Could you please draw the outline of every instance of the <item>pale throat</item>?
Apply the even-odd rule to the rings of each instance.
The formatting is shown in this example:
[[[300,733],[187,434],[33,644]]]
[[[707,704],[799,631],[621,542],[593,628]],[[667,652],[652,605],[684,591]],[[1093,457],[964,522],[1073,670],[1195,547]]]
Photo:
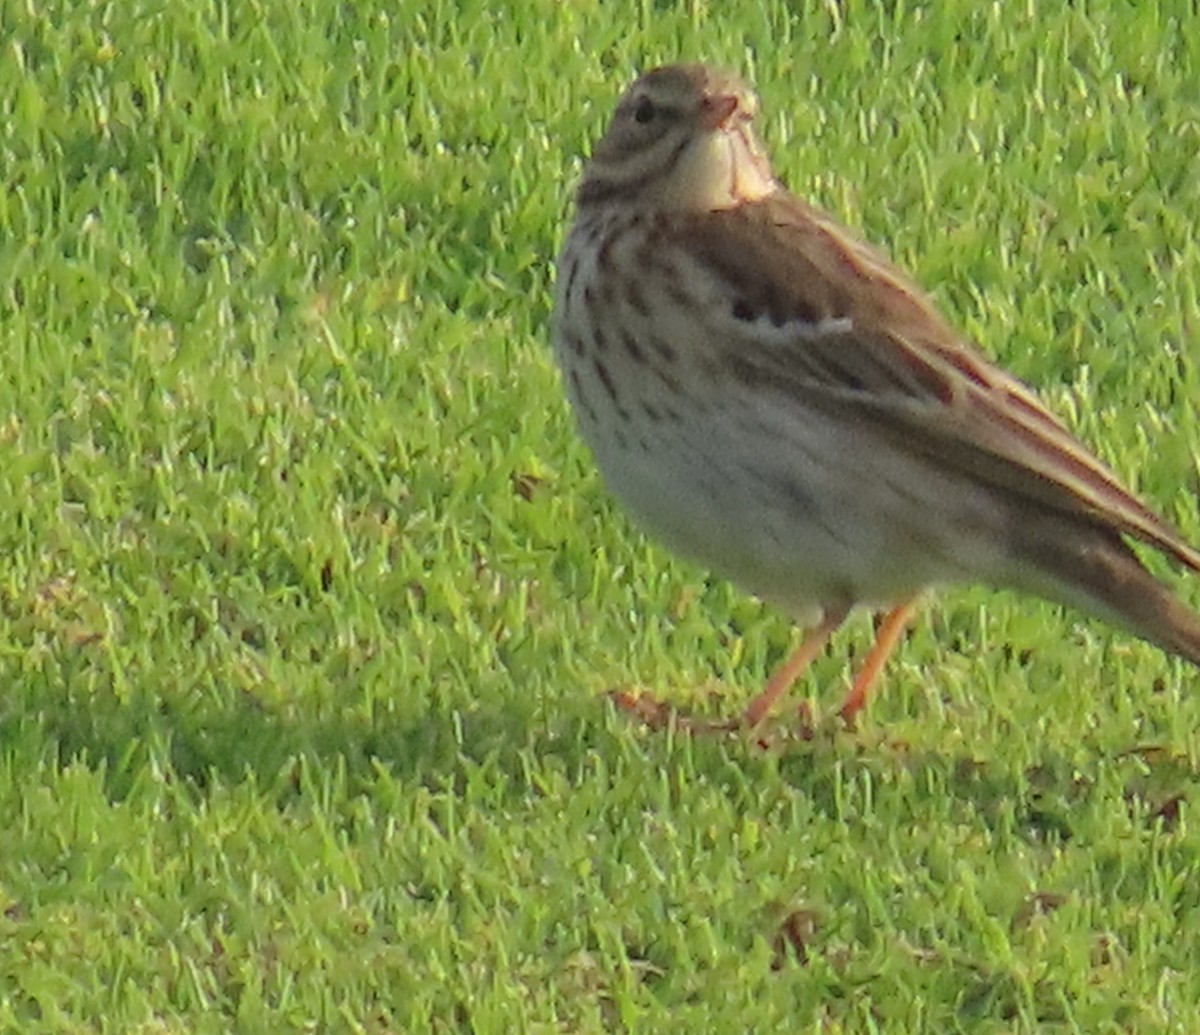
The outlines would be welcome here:
[[[746,202],[759,200],[773,193],[778,188],[768,165],[744,134],[735,127],[707,134],[693,145],[681,159],[670,179],[669,190],[673,206],[686,209],[709,211],[731,208]]]

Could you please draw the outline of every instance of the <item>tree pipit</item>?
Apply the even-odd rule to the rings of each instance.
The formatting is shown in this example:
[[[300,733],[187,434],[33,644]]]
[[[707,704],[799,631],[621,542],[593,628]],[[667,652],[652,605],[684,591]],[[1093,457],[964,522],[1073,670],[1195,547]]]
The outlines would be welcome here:
[[[558,264],[553,343],[579,427],[613,493],[664,543],[735,581],[814,629],[736,722],[711,728],[756,727],[856,606],[887,613],[839,711],[849,725],[859,712],[923,589],[977,582],[1023,590],[1084,609],[1200,666],[1200,619],[1142,565],[1127,542],[1137,541],[1198,572],[1200,553],[1136,498],[1049,413],[1026,386],[999,369],[950,327],[920,288],[879,253],[780,184],[753,129],[758,98],[738,77],[700,64],[663,66],[642,76],[624,94],[578,188],[576,216]]]

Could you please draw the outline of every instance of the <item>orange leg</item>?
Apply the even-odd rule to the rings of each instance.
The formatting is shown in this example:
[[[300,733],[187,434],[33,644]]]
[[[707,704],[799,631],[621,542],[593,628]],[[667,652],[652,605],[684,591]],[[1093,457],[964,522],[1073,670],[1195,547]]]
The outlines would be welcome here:
[[[824,649],[832,635],[843,622],[847,612],[843,610],[835,610],[827,613],[819,624],[772,675],[764,689],[744,711],[738,726],[745,729],[753,729],[759,725],[780,697],[787,692],[807,667]]]
[[[839,712],[847,727],[853,728],[855,717],[864,706],[873,685],[895,647],[916,607],[916,599],[910,599],[887,613],[878,631],[874,644],[854,680],[850,690],[842,702]]]
[[[772,675],[764,689],[736,719],[708,722],[681,715],[668,705],[648,697],[634,694],[624,689],[610,691],[609,696],[616,706],[654,729],[664,728],[673,723],[679,728],[695,733],[713,733],[752,730],[760,724],[777,701],[795,682],[806,668],[824,649],[832,635],[846,618],[846,608],[826,613],[822,621]]]

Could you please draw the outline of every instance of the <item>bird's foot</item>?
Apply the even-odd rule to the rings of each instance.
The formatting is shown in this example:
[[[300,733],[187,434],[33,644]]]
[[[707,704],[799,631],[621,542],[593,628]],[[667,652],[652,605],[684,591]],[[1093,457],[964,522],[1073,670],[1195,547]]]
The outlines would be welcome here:
[[[607,695],[617,709],[653,730],[674,729],[697,735],[723,735],[738,733],[748,736],[759,748],[768,749],[787,742],[811,741],[841,719],[848,728],[853,728],[852,717],[831,716],[820,722],[808,701],[802,701],[796,706],[796,722],[765,721],[751,709],[732,719],[708,719],[692,715],[652,695],[622,688],[609,691]]]
[[[671,728],[702,734],[719,734],[732,732],[742,728],[741,718],[730,720],[710,720],[690,715],[674,706],[651,695],[622,688],[609,691],[607,695],[617,709],[632,717],[652,730],[661,730]]]

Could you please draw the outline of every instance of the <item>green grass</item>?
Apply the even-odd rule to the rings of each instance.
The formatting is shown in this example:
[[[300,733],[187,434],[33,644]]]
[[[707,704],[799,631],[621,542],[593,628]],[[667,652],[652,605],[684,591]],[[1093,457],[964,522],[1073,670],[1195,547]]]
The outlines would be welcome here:
[[[1116,469],[1198,541],[1200,282],[1200,40],[1191,3],[821,3],[612,7],[594,2],[451,3],[7,3],[0,4],[0,953],[2,1032],[1189,1032],[1200,994],[1200,836],[1191,805],[1200,783],[1198,676],[1115,630],[1024,598],[970,588],[932,602],[894,662],[860,733],[774,751],[646,732],[612,714],[601,691],[631,683],[713,710],[736,710],[792,643],[788,622],[642,539],[607,496],[565,410],[545,341],[553,260],[579,164],[622,86],[639,68],[684,56],[741,67],[761,88],[768,141],[786,180],[892,250],[986,350],[1033,384]],[[869,630],[859,621],[816,668],[809,691],[830,707]],[[790,915],[805,951],[775,957],[774,934]]]

